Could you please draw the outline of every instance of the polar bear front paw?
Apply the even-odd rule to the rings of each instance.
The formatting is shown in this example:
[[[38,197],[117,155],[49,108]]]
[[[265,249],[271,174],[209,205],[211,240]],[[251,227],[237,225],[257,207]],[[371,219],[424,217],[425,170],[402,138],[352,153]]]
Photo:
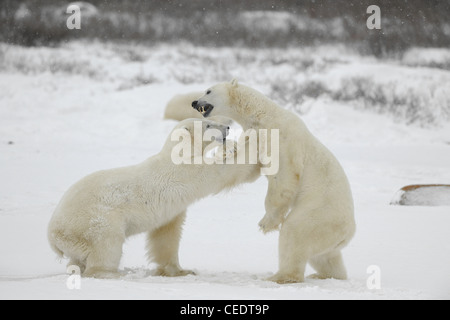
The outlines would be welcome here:
[[[279,284],[284,284],[299,283],[304,282],[304,277],[300,274],[292,274],[286,275],[288,274],[282,274],[278,273],[266,279],[266,281],[270,281],[275,282]]]
[[[265,234],[269,232],[279,230],[279,227],[282,222],[281,218],[274,217],[271,215],[266,214],[263,218],[259,223],[260,230]]]
[[[155,276],[175,277],[178,277],[190,275],[196,275],[195,271],[182,269],[177,268],[167,267],[164,268],[160,267],[154,273]]]

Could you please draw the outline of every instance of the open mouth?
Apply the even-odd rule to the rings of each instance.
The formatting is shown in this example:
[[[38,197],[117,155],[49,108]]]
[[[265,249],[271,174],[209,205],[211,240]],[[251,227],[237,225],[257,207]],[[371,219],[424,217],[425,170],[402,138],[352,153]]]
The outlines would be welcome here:
[[[215,137],[213,137],[212,141],[216,141],[220,143],[221,141],[224,145],[226,142],[227,138],[225,137],[222,138],[222,141],[219,139]]]
[[[207,104],[203,106],[199,106],[197,110],[202,114],[205,118],[209,116],[214,107],[211,104]]]
[[[227,136],[229,135],[229,131],[230,127],[228,126],[224,129],[220,129],[222,135],[220,136],[214,136],[212,137],[212,141],[221,142],[224,144],[225,144],[227,140]]]
[[[202,114],[204,118],[208,117],[211,112],[214,108],[214,106],[210,104],[199,105],[195,100],[192,104],[192,107]]]
[[[225,144],[227,140],[227,138],[229,134],[230,127],[228,125],[225,131],[225,134],[223,136],[223,144]]]

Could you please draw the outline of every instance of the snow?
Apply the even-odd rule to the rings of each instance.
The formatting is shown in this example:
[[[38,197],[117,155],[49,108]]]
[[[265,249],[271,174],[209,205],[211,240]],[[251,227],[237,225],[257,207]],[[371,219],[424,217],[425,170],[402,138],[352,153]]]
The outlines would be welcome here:
[[[411,48],[405,52],[402,59],[404,64],[414,66],[426,66],[443,67],[448,69],[450,66],[450,53],[448,49],[442,48]]]
[[[316,77],[330,88],[339,87],[348,65],[350,74],[363,73],[378,83],[391,79],[396,86],[422,87],[425,92],[439,89],[439,81],[449,81],[450,71],[427,68],[416,68],[360,57],[341,48],[308,48],[276,52],[278,60],[274,60],[274,50],[209,49],[178,46],[132,47],[111,44],[72,42],[60,48],[24,48],[2,44],[0,48],[3,59],[0,68],[0,299],[357,299],[450,299],[450,242],[449,235],[450,211],[448,206],[391,206],[390,202],[396,191],[407,184],[448,183],[450,179],[450,125],[446,118],[426,127],[406,123],[388,113],[381,113],[325,95],[304,98],[298,108],[304,111],[302,118],[313,133],[332,150],[348,174],[355,200],[357,233],[343,253],[349,277],[347,281],[306,279],[305,283],[281,285],[263,280],[277,271],[277,233],[261,234],[256,226],[264,214],[264,200],[267,184],[264,176],[255,182],[198,202],[189,208],[180,249],[180,263],[185,268],[194,270],[197,274],[178,278],[152,277],[153,264],[147,264],[145,256],[145,234],[132,237],[126,242],[120,268],[124,274],[119,280],[81,279],[79,289],[70,290],[67,285],[66,261],[58,261],[47,242],[47,224],[60,198],[71,184],[93,171],[137,163],[158,152],[175,122],[162,119],[165,103],[176,94],[207,89],[212,83],[234,77],[269,94],[275,80],[282,87]],[[381,289],[369,289],[367,282],[372,275],[370,266],[379,266]],[[309,70],[300,69],[310,52],[316,53]],[[338,51],[342,62],[337,63],[326,59]],[[308,266],[307,274],[314,273]]]

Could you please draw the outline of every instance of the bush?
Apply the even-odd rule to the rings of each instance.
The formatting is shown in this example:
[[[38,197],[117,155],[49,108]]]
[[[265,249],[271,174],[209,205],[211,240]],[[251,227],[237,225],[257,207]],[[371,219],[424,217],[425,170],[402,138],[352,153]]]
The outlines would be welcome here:
[[[82,30],[67,30],[65,22],[68,16],[65,12],[67,4],[55,5],[55,1],[45,0],[3,0],[0,5],[0,22],[3,27],[0,36],[0,41],[25,45],[55,45],[68,39],[83,38],[109,40],[130,40],[151,43],[188,41],[197,45],[210,46],[283,47],[339,42],[355,46],[363,53],[379,56],[402,52],[411,46],[423,46],[446,47],[450,46],[450,26],[447,15],[450,10],[450,3],[443,1],[431,0],[427,1],[415,0],[390,1],[384,0],[375,1],[381,8],[382,30],[370,30],[366,29],[367,7],[372,4],[373,0],[347,1],[325,0],[266,0],[256,1],[220,0],[198,0],[194,1],[170,0],[135,1],[115,0],[90,0],[98,9],[98,15],[89,19],[82,19]],[[31,14],[21,16],[17,14],[20,8]]]

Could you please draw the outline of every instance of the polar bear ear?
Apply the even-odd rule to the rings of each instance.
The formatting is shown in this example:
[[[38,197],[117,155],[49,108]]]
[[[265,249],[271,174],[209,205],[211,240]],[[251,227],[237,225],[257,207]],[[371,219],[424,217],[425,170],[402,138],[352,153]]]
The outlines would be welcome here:
[[[231,83],[232,87],[237,87],[238,86],[238,82],[237,79],[233,78],[230,83]]]

